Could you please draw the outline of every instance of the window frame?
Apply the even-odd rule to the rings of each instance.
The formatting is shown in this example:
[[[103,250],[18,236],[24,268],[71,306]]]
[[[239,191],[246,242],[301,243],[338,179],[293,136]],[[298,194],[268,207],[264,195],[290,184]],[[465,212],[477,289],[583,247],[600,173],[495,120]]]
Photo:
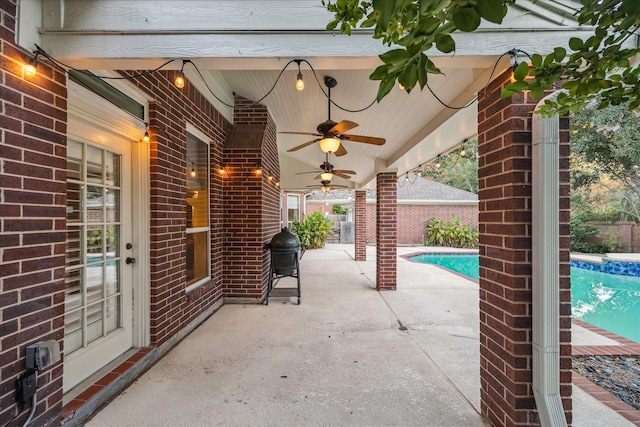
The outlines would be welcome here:
[[[287,227],[291,229],[293,221],[297,221],[299,222],[301,218],[301,198],[299,194],[287,194],[287,214],[286,219],[287,223]],[[289,202],[291,197],[292,198],[297,198],[297,209],[291,209],[290,206],[291,206]],[[291,220],[289,218],[289,212],[293,210],[297,210],[297,219]]]
[[[185,222],[185,239],[190,235],[206,233],[206,273],[203,277],[187,285],[185,289],[186,294],[191,293],[203,285],[211,280],[211,211],[210,207],[211,203],[210,197],[211,189],[211,158],[210,151],[211,141],[206,135],[187,123],[187,134],[206,146],[206,168],[207,196],[208,200],[206,208],[207,225],[199,227],[187,227]],[[186,180],[192,167],[191,161],[187,159],[185,154],[185,178]],[[185,253],[185,265],[187,264],[186,259],[187,255]],[[185,193],[185,205],[187,196]],[[187,187],[185,184],[185,191]]]

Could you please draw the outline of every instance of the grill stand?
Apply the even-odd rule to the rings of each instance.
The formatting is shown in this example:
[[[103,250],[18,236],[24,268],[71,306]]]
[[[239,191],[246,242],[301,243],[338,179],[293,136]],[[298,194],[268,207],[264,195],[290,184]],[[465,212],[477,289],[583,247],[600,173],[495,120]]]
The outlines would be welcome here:
[[[271,249],[271,263],[269,281],[269,286],[266,298],[266,304],[268,305],[270,297],[297,297],[297,304],[300,305],[301,301],[301,292],[299,268],[299,252],[278,252]],[[275,288],[281,278],[292,277],[297,278],[297,288],[290,287],[286,288]]]

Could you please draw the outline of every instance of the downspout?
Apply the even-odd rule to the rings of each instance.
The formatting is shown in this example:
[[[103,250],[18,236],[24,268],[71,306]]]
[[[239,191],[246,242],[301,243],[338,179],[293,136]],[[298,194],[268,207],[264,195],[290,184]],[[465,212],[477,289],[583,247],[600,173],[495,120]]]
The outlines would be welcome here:
[[[532,368],[534,395],[542,426],[546,427],[567,426],[560,393],[560,334],[559,259],[559,116],[545,117],[533,113],[532,122],[532,238],[533,252],[532,256],[533,316],[533,364]],[[549,97],[558,96],[556,92]],[[543,99],[536,108],[543,104]]]

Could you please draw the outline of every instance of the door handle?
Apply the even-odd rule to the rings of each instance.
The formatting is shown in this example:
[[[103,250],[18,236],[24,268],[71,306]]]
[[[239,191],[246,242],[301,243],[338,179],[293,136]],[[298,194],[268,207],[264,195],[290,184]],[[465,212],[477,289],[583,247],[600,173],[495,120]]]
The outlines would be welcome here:
[[[127,265],[128,264],[134,264],[136,261],[136,259],[132,257],[127,257],[125,261]]]

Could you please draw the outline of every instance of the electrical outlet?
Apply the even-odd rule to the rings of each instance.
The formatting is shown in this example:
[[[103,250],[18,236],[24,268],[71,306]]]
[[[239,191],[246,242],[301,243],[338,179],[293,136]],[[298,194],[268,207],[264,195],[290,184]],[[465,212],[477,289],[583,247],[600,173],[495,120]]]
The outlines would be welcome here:
[[[36,372],[34,371],[32,372],[28,372],[19,377],[16,384],[17,390],[17,398],[22,408],[28,400],[36,393],[37,389],[37,379]]]

